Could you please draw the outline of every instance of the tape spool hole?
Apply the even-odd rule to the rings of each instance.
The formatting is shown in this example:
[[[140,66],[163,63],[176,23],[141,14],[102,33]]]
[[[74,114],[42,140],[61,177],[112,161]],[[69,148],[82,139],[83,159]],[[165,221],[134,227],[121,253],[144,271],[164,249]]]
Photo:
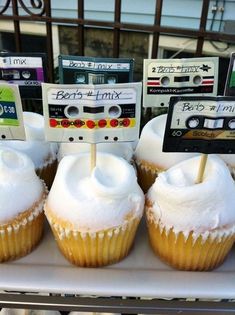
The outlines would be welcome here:
[[[116,106],[111,106],[108,111],[110,117],[119,117],[121,112],[121,111],[120,107]]]
[[[231,119],[228,123],[228,127],[231,129],[235,129],[235,119]]]
[[[170,78],[166,76],[161,78],[161,82],[163,86],[166,86],[170,84]]]
[[[79,113],[79,108],[75,106],[69,106],[65,109],[65,113],[67,117],[72,117],[70,118],[78,117]]]
[[[22,75],[24,79],[29,79],[31,75],[29,71],[24,71],[23,70]]]
[[[197,128],[199,126],[200,120],[197,118],[193,118],[195,117],[191,118],[187,121],[188,127],[194,129],[192,128]]]
[[[193,78],[193,83],[197,85],[201,83],[202,79],[200,75],[199,77],[198,75]]]

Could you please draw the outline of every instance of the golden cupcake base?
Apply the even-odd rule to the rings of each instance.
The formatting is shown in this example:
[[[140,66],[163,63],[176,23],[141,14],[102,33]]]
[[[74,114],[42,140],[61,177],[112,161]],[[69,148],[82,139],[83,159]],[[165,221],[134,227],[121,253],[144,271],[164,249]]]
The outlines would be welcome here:
[[[205,239],[200,235],[196,240],[191,232],[186,239],[182,231],[176,235],[172,229],[166,232],[165,228],[160,228],[160,226],[152,221],[147,220],[149,238],[151,246],[156,255],[157,255],[165,262],[175,268],[180,270],[201,271],[205,271],[214,269],[223,263],[233,245],[235,238],[234,233],[230,233],[230,235],[224,234],[224,236],[216,237],[210,235]]]
[[[157,167],[153,164],[143,161],[134,161],[136,162],[137,174],[138,182],[144,193],[146,193],[155,181],[155,180],[159,173],[163,171],[164,170]]]
[[[37,204],[36,209],[26,211],[10,222],[6,224],[0,226],[0,262],[8,261],[19,258],[28,254],[37,246],[41,239],[43,234],[44,217],[44,213],[42,212],[43,202],[38,205]]]
[[[119,227],[94,233],[82,233],[78,231],[72,231],[65,228],[65,229],[52,222],[50,224],[59,248],[64,257],[71,263],[80,267],[99,267],[112,264],[118,262],[128,255],[135,237],[140,218],[131,220],[124,225]]]

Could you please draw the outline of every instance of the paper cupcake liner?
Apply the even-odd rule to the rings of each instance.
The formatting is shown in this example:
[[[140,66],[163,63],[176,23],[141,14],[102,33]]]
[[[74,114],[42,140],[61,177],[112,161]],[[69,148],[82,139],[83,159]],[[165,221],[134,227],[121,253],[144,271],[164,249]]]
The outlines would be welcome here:
[[[45,195],[43,199],[40,203],[36,204],[34,208],[24,212],[7,224],[0,225],[0,262],[12,260],[26,255],[32,251],[34,247],[38,244],[42,237],[43,231],[44,218],[43,207],[45,199]]]
[[[70,231],[61,227],[57,224],[50,222],[51,227],[60,250],[67,260],[76,265],[82,267],[99,267],[115,263],[121,260],[128,255],[129,252],[133,243],[140,218],[135,218],[122,226],[115,228],[94,233],[82,233],[78,231]]]
[[[58,164],[57,160],[54,160],[49,163],[48,163],[44,166],[40,168],[37,168],[36,171],[37,175],[43,180],[48,188],[49,190],[51,187],[57,170],[57,166]]]
[[[207,237],[200,235],[195,239],[195,234],[191,231],[186,238],[182,231],[176,234],[173,229],[167,230],[160,225],[155,223],[154,221],[147,218],[148,231],[150,243],[153,250],[161,259],[173,267],[181,270],[202,271],[211,270],[217,267],[223,263],[233,245],[235,238],[234,229],[230,229],[229,232],[225,231],[223,235],[219,232],[216,238],[216,232],[211,233],[207,233]]]
[[[155,181],[155,180],[159,173],[163,171],[163,169],[157,167],[152,164],[142,161],[137,161],[136,159],[135,163],[136,161],[137,172],[138,182],[144,193],[146,193]]]

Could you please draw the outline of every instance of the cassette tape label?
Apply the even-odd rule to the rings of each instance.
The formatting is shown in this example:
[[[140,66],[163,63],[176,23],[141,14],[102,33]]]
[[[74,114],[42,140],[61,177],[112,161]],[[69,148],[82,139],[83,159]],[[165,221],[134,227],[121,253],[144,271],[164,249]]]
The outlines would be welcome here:
[[[16,139],[23,140],[25,139],[25,135],[24,130],[22,114],[22,107],[19,93],[18,86],[14,85],[0,84],[0,135],[2,140]]]
[[[41,83],[46,81],[46,77],[45,54],[32,54],[32,55],[20,53],[18,55],[14,54],[6,53],[1,53],[0,58],[0,80],[6,81],[9,83],[18,85],[20,89],[21,97],[24,98],[41,98]]]
[[[144,72],[143,95],[143,103],[144,107],[160,107],[169,105],[170,96],[185,95],[210,95],[208,96],[216,95],[217,91],[218,62],[218,58],[214,57],[215,58],[200,58],[178,59],[168,60],[170,59],[158,59],[154,60],[150,59],[144,60]]]
[[[140,107],[141,83],[125,83],[127,84],[109,85],[63,85],[43,84],[43,104],[45,115],[47,129],[46,134],[48,140],[69,142],[74,141],[80,141],[94,143],[100,142],[125,141],[133,141],[138,138],[140,115]],[[91,132],[93,129],[95,132]]]
[[[110,84],[131,82],[133,79],[133,59],[123,58],[95,58],[91,57],[71,56],[65,56],[61,55],[59,58],[59,71],[60,83],[73,84]]]
[[[165,133],[163,148],[164,151],[183,152],[221,153],[235,153],[235,98],[229,97],[188,97],[172,97],[170,104]]]

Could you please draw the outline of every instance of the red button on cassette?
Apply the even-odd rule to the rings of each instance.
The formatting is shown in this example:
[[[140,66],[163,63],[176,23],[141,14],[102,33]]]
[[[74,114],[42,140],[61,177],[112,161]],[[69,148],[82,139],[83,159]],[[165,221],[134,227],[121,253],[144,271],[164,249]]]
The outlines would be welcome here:
[[[118,125],[118,120],[116,119],[112,119],[110,122],[111,127],[117,127]]]
[[[95,126],[95,122],[91,120],[88,120],[86,123],[86,124],[89,129],[93,129]]]
[[[102,119],[98,121],[98,125],[100,128],[104,128],[107,124],[107,121],[104,119]]]
[[[122,124],[124,127],[128,127],[130,124],[130,119],[126,118],[124,118],[122,122]]]
[[[57,126],[57,122],[56,119],[50,119],[50,127],[56,127]]]
[[[71,125],[70,124],[69,120],[64,119],[64,120],[61,121],[61,123],[62,127],[67,128]]]
[[[74,126],[78,128],[82,127],[84,124],[85,123],[81,120],[75,120],[74,122]]]

